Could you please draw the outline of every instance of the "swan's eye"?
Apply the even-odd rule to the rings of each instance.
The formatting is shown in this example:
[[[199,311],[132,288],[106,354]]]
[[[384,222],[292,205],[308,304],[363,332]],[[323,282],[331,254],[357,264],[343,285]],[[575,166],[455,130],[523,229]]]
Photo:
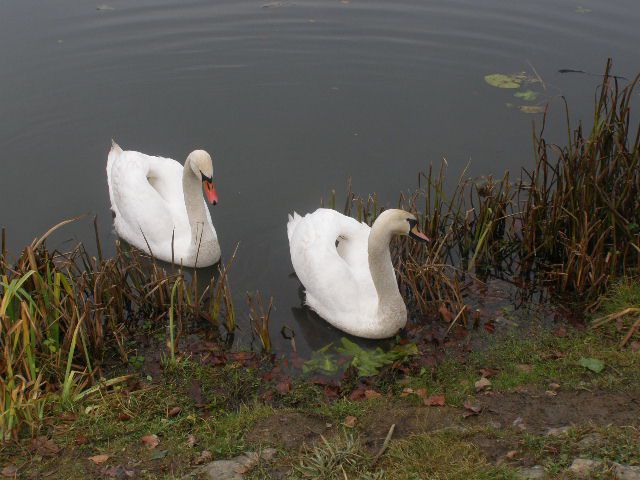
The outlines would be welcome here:
[[[416,219],[408,218],[407,219],[408,224],[409,222],[410,228],[410,229],[414,227],[418,224],[418,221]]]
[[[212,183],[210,182],[214,182],[213,181],[212,177],[209,177],[205,175],[205,174],[200,171],[203,183],[205,181]]]

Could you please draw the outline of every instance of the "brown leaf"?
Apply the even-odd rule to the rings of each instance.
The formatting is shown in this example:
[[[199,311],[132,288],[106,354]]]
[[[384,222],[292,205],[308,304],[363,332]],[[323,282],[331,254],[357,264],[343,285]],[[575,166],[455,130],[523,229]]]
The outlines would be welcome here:
[[[197,442],[196,438],[193,434],[189,434],[187,437],[187,441],[186,443],[189,448],[192,448]]]
[[[100,454],[87,458],[91,461],[96,465],[101,464],[107,461],[110,457],[109,455],[104,454]]]
[[[640,351],[640,342],[636,341],[632,341],[630,345],[631,349],[633,352],[637,352]]]
[[[463,413],[463,417],[467,418],[466,417],[480,414],[482,410],[482,408],[479,404],[475,403],[474,403],[470,400],[466,400],[463,405],[466,410],[467,411]]]
[[[443,395],[432,395],[424,399],[424,405],[429,406],[445,406],[445,396]]]
[[[480,392],[487,389],[491,386],[491,381],[484,377],[482,377],[482,378],[475,382],[475,384],[474,384],[476,392]]]
[[[44,436],[40,436],[35,438],[31,440],[31,449],[43,456],[51,456],[55,455],[60,452],[61,449],[51,440]]]
[[[175,406],[169,410],[167,414],[169,418],[170,417],[174,417],[178,415],[181,411],[182,410],[181,407],[177,406]]]
[[[200,407],[205,405],[201,388],[200,384],[197,379],[192,379],[189,388],[189,394],[195,405]]]
[[[563,326],[559,326],[553,331],[554,335],[559,337],[563,337],[567,336],[567,329]]]
[[[292,387],[291,379],[290,378],[286,378],[278,383],[276,386],[276,390],[282,395],[286,395],[287,394],[291,391]]]
[[[512,451],[508,451],[505,456],[508,459],[513,459],[517,454],[518,453],[517,450],[510,450]]]
[[[555,383],[554,382],[549,384],[549,389],[555,391],[559,390],[561,386],[559,385],[561,384]]]
[[[439,308],[438,310],[444,320],[449,323],[453,320],[453,316],[451,312],[449,310],[443,302]]]
[[[133,478],[135,474],[134,470],[129,470],[121,465],[117,465],[119,466],[114,466],[104,470],[102,473],[106,476],[112,478],[122,479],[127,478]]]
[[[381,397],[382,395],[382,394],[374,390],[365,390],[364,395],[365,393],[365,398],[369,399]]]
[[[151,449],[155,448],[159,445],[160,441],[157,435],[155,434],[150,434],[142,437],[141,438],[141,443]]]
[[[204,450],[195,458],[194,462],[197,466],[198,465],[202,464],[212,459],[212,454],[209,450]]]
[[[409,387],[407,387],[403,389],[400,395],[400,397],[406,397],[410,395],[411,394],[415,393],[413,389]]]
[[[365,398],[365,390],[366,390],[365,386],[361,385],[360,386],[353,390],[349,396],[349,400],[354,401],[360,400],[364,398]]]
[[[75,443],[78,445],[84,445],[88,443],[89,441],[88,437],[81,433],[78,433],[75,438]]]
[[[494,376],[500,372],[501,371],[497,369],[487,368],[481,368],[479,371],[482,377],[489,378]]]
[[[0,473],[3,475],[1,476],[15,478],[17,475],[18,468],[14,465],[12,464],[11,464],[4,466]]]
[[[124,412],[120,412],[118,415],[118,420],[123,421],[127,421],[131,419],[132,417],[128,413]]]
[[[346,427],[350,428],[354,428],[357,422],[357,418],[354,416],[347,416],[342,424]]]
[[[553,397],[557,396],[557,392],[552,390],[547,390],[546,392],[545,390],[545,395],[549,397]]]

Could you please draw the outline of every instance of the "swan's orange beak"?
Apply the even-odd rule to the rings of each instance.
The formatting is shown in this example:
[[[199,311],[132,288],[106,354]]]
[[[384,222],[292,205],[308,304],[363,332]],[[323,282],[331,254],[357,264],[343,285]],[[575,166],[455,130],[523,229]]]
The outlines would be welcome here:
[[[203,182],[203,186],[206,196],[206,197],[210,204],[216,205],[218,202],[218,195],[216,191],[212,181],[204,180]]]
[[[420,241],[421,242],[430,242],[430,238],[425,235],[425,234],[418,230],[417,224],[410,229],[410,231],[409,236],[416,240]]]

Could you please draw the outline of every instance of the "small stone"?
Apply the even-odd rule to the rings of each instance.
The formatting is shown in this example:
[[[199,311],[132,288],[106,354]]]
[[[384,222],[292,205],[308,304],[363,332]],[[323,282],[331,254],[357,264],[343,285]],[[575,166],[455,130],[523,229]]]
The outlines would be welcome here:
[[[577,446],[582,450],[588,450],[601,444],[604,440],[602,435],[596,432],[594,432],[585,436],[578,442]]]
[[[495,429],[500,429],[502,428],[502,424],[501,423],[497,421],[492,420],[487,423],[488,428],[489,427]]]
[[[640,480],[640,466],[635,466],[625,465],[619,464],[614,462],[614,469],[616,474],[616,478],[620,480]]]
[[[518,478],[523,479],[531,480],[542,479],[545,477],[545,473],[544,468],[540,465],[534,465],[536,466],[525,468],[520,468],[517,472]]]
[[[560,427],[555,427],[549,428],[545,434],[547,436],[559,436],[564,435],[569,431],[571,427],[569,426],[564,426]]]
[[[549,385],[549,389],[555,391],[559,390],[560,388],[560,384],[551,382]]]
[[[204,478],[212,480],[243,480],[243,474],[248,472],[256,466],[261,460],[266,461],[272,460],[276,453],[276,450],[272,448],[267,448],[257,452],[245,452],[245,454],[226,460],[215,461],[202,466],[190,474],[196,476],[204,474]]]
[[[593,471],[603,463],[589,459],[579,458],[575,458],[571,466],[569,467],[569,471],[576,475],[579,478],[590,478]]]

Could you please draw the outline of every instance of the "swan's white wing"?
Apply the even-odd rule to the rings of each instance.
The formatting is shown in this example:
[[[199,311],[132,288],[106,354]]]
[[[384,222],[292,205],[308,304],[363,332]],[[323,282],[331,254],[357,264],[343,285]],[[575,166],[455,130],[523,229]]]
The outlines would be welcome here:
[[[290,239],[290,249],[293,266],[306,291],[307,303],[324,318],[340,328],[346,329],[342,324],[350,319],[355,322],[373,308],[377,305],[377,295],[369,272],[368,263],[367,243],[369,227],[331,209],[318,209],[314,213],[301,217],[296,214],[291,218],[288,227]],[[343,243],[342,247],[336,248],[336,239]]]
[[[170,244],[172,231],[190,233],[181,186],[182,166],[173,160],[159,157],[152,157],[135,151],[124,151],[114,147],[111,152],[108,165],[111,202],[116,215],[115,224],[116,230],[120,236],[137,247],[147,251],[147,241],[152,249],[166,250],[166,244]],[[148,180],[151,176],[155,185]]]

